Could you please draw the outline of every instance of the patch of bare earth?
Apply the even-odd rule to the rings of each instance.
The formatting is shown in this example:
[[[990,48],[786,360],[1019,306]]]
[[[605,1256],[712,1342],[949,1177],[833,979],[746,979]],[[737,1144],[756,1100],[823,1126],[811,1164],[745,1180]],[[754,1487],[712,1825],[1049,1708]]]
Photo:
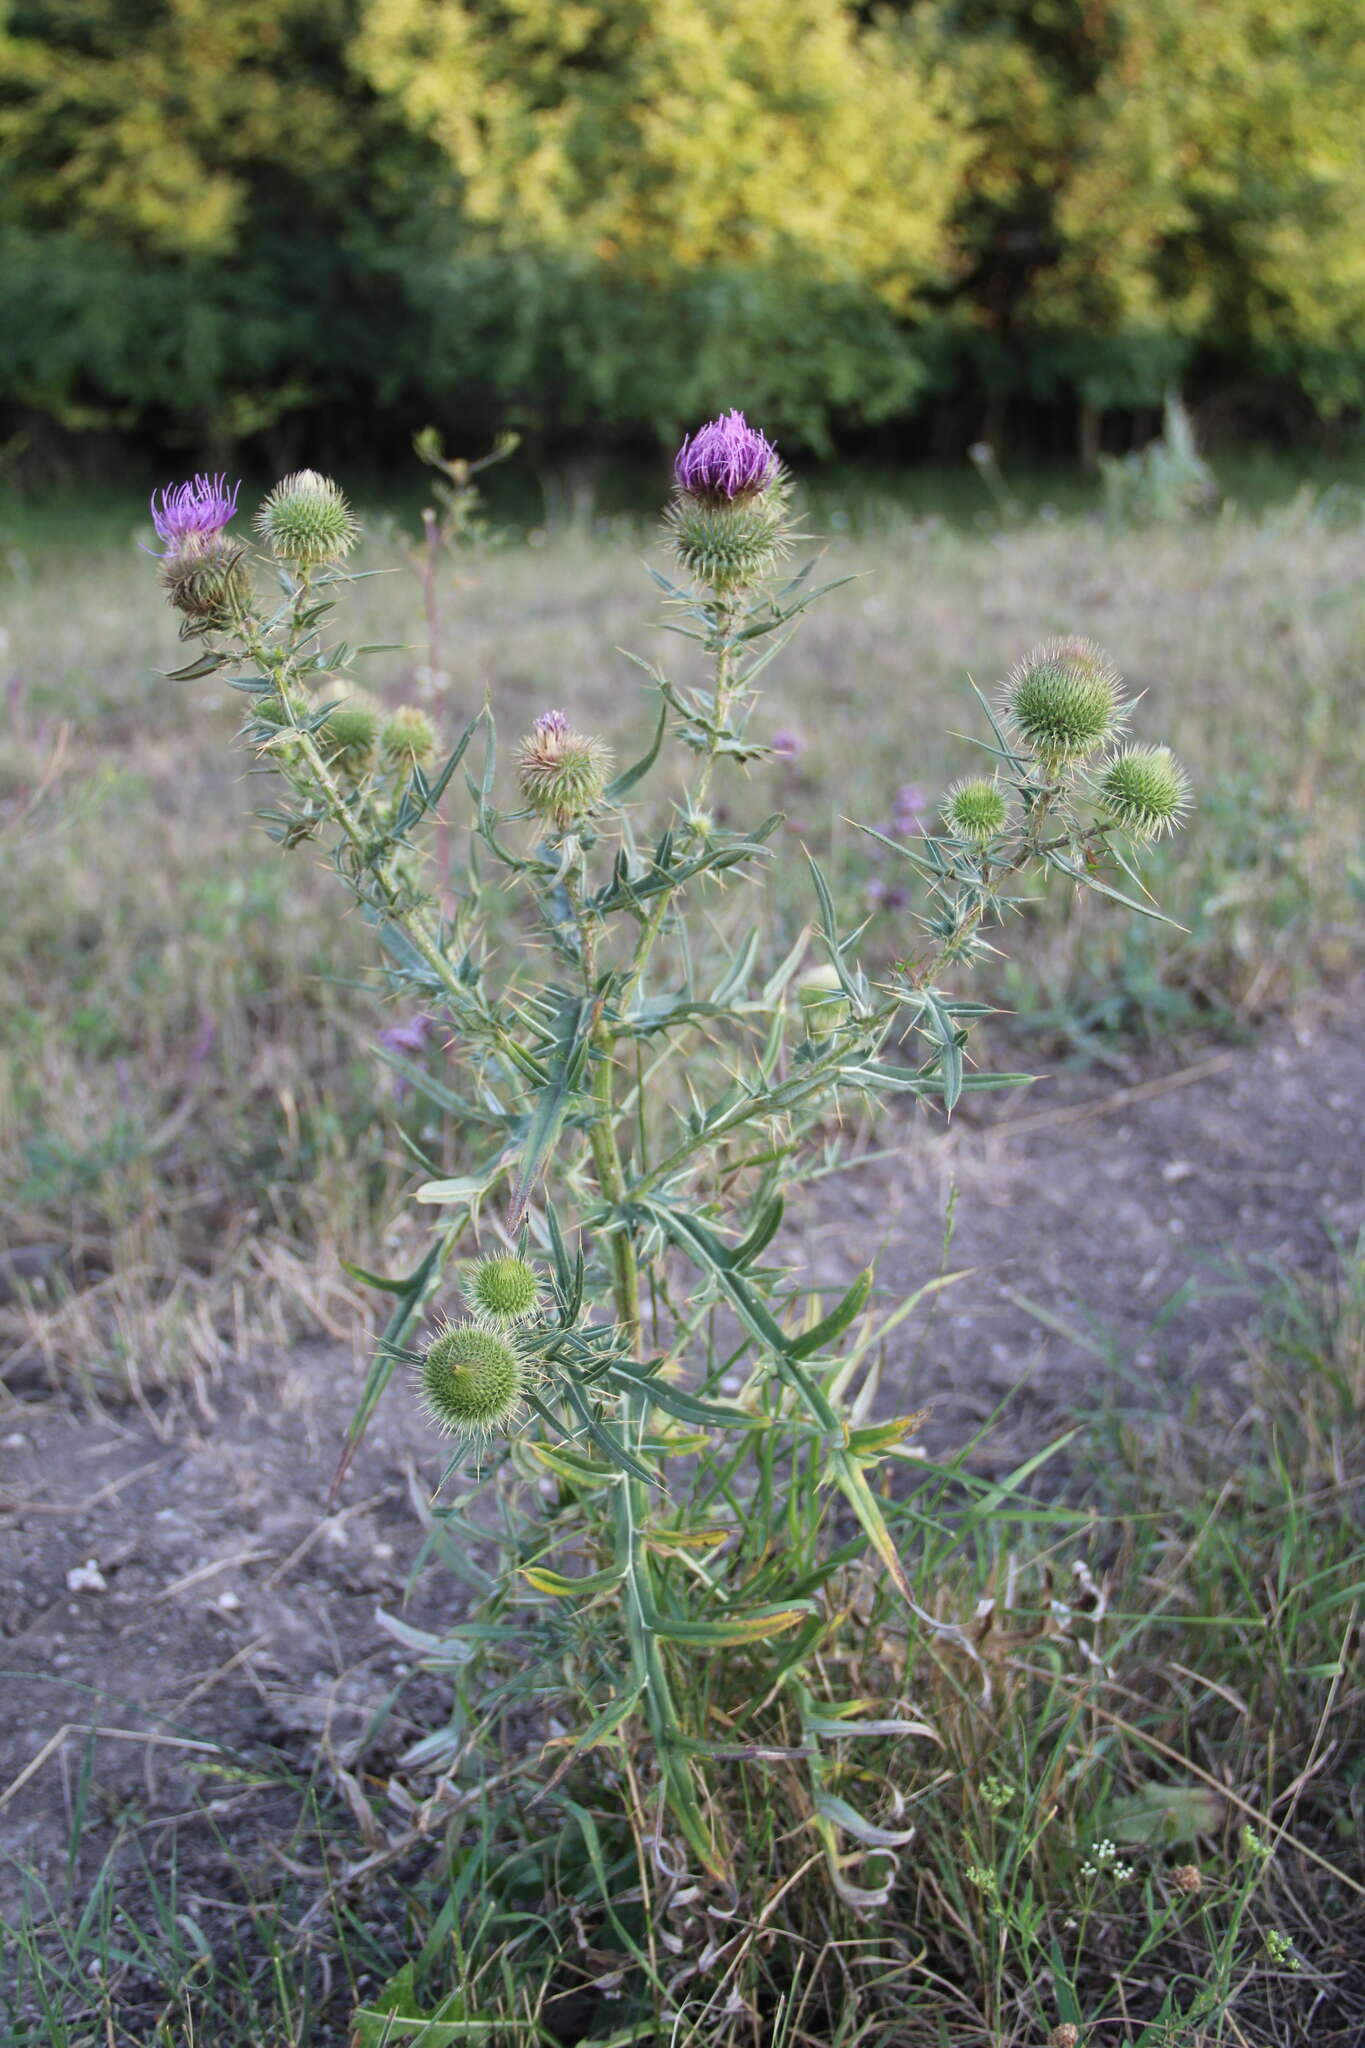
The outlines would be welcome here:
[[[442,1455],[401,1387],[390,1392],[336,1503],[327,1495],[364,1362],[323,1346],[245,1362],[216,1387],[213,1413],[184,1418],[168,1442],[133,1411],[96,1415],[11,1398],[0,1420],[0,1818],[10,1859],[0,1882],[13,1905],[19,1865],[61,1871],[85,1755],[93,1784],[85,1809],[86,1861],[131,1827],[154,1865],[173,1836],[202,1840],[204,1807],[244,1861],[267,1858],[270,1817],[249,1779],[282,1765],[306,1775],[321,1753],[344,1768],[407,1661],[375,1623],[376,1607],[398,1608],[418,1541],[411,1492],[435,1481]],[[934,1404],[930,1446],[958,1445],[1015,1388],[1007,1417],[977,1455],[1010,1460],[1104,1399],[1149,1411],[1199,1380],[1234,1385],[1245,1331],[1270,1268],[1320,1267],[1365,1224],[1365,1043],[1349,993],[1322,1001],[1254,1044],[1124,1079],[1064,1075],[1006,1097],[981,1098],[946,1132],[927,1118],[906,1119],[892,1154],[818,1183],[786,1248],[812,1285],[833,1289],[875,1255],[885,1296],[911,1289],[939,1270],[947,1195],[959,1193],[949,1267],[970,1272],[889,1340],[882,1405]],[[434,1572],[405,1611],[421,1625],[448,1613],[457,1588]],[[364,1768],[373,1776],[417,1729],[403,1699]],[[414,1716],[434,1704],[414,1693]]]

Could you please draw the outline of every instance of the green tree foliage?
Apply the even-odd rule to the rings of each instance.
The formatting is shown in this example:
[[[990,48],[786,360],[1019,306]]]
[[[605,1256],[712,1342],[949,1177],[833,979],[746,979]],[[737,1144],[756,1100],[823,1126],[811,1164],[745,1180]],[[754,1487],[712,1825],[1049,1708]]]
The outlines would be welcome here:
[[[452,428],[506,423],[559,435],[667,433],[724,403],[750,406],[781,434],[820,444],[836,424],[908,415],[935,389],[1102,406],[1151,403],[1186,369],[1288,380],[1328,413],[1360,403],[1365,376],[1365,7],[1360,0],[1031,0],[907,0],[889,9],[833,0],[13,0],[0,3],[0,250],[7,310],[0,336],[0,401],[76,428],[116,425],[212,447],[321,412],[410,423],[436,413]]]

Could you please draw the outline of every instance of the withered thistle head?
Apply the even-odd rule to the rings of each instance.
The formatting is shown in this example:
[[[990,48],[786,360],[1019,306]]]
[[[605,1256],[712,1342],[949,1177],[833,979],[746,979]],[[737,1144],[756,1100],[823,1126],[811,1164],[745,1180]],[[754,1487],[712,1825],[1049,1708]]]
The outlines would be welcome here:
[[[564,712],[555,710],[540,716],[522,743],[518,758],[518,779],[525,802],[544,821],[562,832],[590,814],[605,792],[613,756],[601,740],[574,731]]]
[[[161,580],[169,601],[186,620],[181,633],[227,630],[241,621],[252,605],[253,591],[242,548],[218,530],[187,539],[161,559]]]

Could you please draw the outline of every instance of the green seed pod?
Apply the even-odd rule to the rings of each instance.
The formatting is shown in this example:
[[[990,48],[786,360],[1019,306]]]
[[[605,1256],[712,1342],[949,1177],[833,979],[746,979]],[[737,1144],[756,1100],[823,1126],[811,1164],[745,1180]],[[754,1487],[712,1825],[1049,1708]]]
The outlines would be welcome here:
[[[1102,770],[1095,793],[1102,815],[1131,837],[1149,839],[1178,826],[1190,801],[1190,784],[1186,772],[1167,747],[1125,747]]]
[[[397,771],[407,773],[414,765],[426,768],[434,758],[437,745],[437,734],[431,719],[420,707],[406,705],[396,708],[384,723],[380,736],[380,747],[385,763]]]
[[[381,722],[381,715],[373,703],[358,693],[347,698],[332,710],[317,735],[318,744],[329,766],[352,780],[360,780],[376,763]]]
[[[949,790],[942,808],[942,816],[950,831],[960,838],[980,843],[987,842],[1002,830],[1008,818],[1008,804],[995,779],[979,777],[962,779]]]
[[[542,714],[522,744],[518,759],[518,780],[527,806],[554,828],[563,831],[592,812],[605,792],[613,757],[601,740],[574,732],[562,711]]]
[[[1023,744],[1051,769],[1085,758],[1115,736],[1127,717],[1127,708],[1120,695],[1120,674],[1093,643],[1078,638],[1045,643],[1025,657],[1010,673],[1003,698],[1006,715]]]
[[[515,1416],[528,1382],[524,1361],[507,1338],[488,1328],[467,1322],[441,1328],[423,1355],[418,1374],[421,1395],[429,1417],[444,1432],[480,1438],[505,1425]]]
[[[851,1006],[837,971],[831,963],[811,969],[802,977],[797,990],[808,1037],[815,1040],[830,1036],[850,1020]]]
[[[690,577],[722,594],[740,590],[761,580],[788,554],[790,545],[786,492],[779,484],[764,494],[731,502],[702,499],[679,491],[665,513],[665,530],[678,560]]]
[[[533,1267],[519,1256],[503,1254],[486,1257],[475,1262],[468,1271],[463,1282],[464,1298],[471,1312],[483,1324],[510,1325],[524,1321],[534,1315],[540,1304],[541,1292],[539,1279]]]
[[[170,603],[184,615],[188,627],[198,630],[226,630],[241,620],[251,608],[253,594],[241,547],[220,533],[201,541],[188,541],[179,551],[163,559],[162,580]]]
[[[257,517],[257,530],[276,558],[298,570],[340,561],[352,550],[359,529],[345,496],[336,484],[313,470],[304,470],[286,477],[266,498]]]

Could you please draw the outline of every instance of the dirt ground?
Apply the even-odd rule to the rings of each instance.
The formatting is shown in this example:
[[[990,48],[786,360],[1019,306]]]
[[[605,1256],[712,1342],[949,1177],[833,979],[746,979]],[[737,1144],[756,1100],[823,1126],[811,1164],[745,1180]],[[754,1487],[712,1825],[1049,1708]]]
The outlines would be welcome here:
[[[163,1438],[136,1411],[91,1415],[45,1397],[4,1399],[0,1420],[0,1907],[16,1904],[22,1865],[59,1877],[78,1801],[84,1801],[85,1865],[123,1829],[152,1861],[211,1823],[250,1853],[262,1852],[267,1813],[239,1776],[267,1760],[306,1775],[323,1747],[343,1767],[409,1660],[375,1622],[375,1608],[398,1609],[419,1539],[410,1491],[436,1479],[442,1456],[402,1388],[393,1388],[334,1507],[327,1499],[342,1434],[365,1371],[363,1358],[321,1346],[253,1360],[214,1393],[214,1414],[183,1417]],[[892,1154],[817,1184],[788,1252],[808,1262],[812,1284],[834,1286],[877,1253],[880,1287],[897,1294],[939,1271],[947,1199],[958,1190],[949,1268],[969,1272],[893,1338],[884,1369],[883,1408],[934,1403],[930,1443],[959,1443],[1016,1387],[1004,1425],[980,1447],[985,1465],[1105,1400],[1147,1411],[1203,1382],[1234,1383],[1247,1325],[1271,1270],[1321,1267],[1365,1225],[1365,1036],[1356,990],[1323,999],[1252,1046],[1217,1050],[1179,1069],[1053,1078],[961,1118],[947,1134],[916,1117],[892,1128]],[[404,1612],[429,1627],[454,1597],[452,1581],[432,1572]],[[399,1748],[412,1728],[401,1706],[384,1739]]]

